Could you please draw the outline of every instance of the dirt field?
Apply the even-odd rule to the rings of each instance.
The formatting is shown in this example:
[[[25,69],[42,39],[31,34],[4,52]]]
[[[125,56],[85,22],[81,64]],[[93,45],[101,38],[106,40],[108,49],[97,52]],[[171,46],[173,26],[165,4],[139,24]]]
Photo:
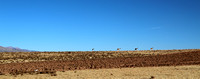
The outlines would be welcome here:
[[[8,74],[17,75],[26,73],[33,74],[55,74],[56,71],[76,70],[91,69],[97,69],[114,68],[118,68],[137,67],[148,67],[166,66],[170,66],[189,65],[199,65],[200,63],[200,51],[196,51],[192,52],[175,53],[169,54],[157,55],[151,56],[153,55],[146,56],[142,56],[124,57],[111,58],[93,59],[77,60],[59,61],[46,61],[30,62],[16,63],[12,63],[0,64],[0,74]]]
[[[42,74],[36,75],[25,74],[22,76],[20,75],[16,77],[9,75],[4,75],[0,76],[1,79],[199,79],[200,77],[200,65],[191,65],[187,66],[172,66],[154,67],[145,67],[127,68],[123,68],[105,69],[101,69],[91,70],[93,69],[85,70],[77,70],[61,72],[57,72],[57,76],[51,76],[46,74]]]
[[[200,51],[200,49],[189,49],[185,50],[147,50],[129,51],[83,51],[65,52],[6,52],[0,53],[0,64],[11,63],[29,62],[45,61],[60,60],[64,61],[67,60],[78,60],[95,59],[110,58],[127,57],[131,57],[148,56],[160,55],[167,54],[176,53],[189,52]]]
[[[22,78],[28,76],[32,76],[35,78],[41,79],[44,78],[39,76],[45,76],[45,74],[47,78],[61,78],[66,76],[65,73],[70,73],[72,74],[66,74],[70,77],[74,78],[78,78],[85,77],[83,76],[86,72],[93,75],[103,72],[102,77],[99,75],[100,78],[104,78],[104,77],[109,79],[112,78],[141,78],[152,79],[156,77],[156,78],[160,79],[161,77],[159,73],[167,71],[168,74],[163,73],[163,78],[172,78],[178,77],[176,78],[182,77],[182,75],[178,76],[173,72],[177,72],[177,75],[181,73],[183,74],[185,78],[189,78],[191,77],[186,74],[185,75],[186,71],[188,74],[195,73],[199,74],[200,68],[199,70],[200,60],[200,50],[197,49],[193,50],[165,50],[159,51],[161,50],[151,51],[109,51],[87,52],[29,52],[21,53],[23,52],[13,53],[1,53],[0,58],[3,62],[1,62],[0,67],[0,78],[4,78],[9,77],[18,78],[18,77]],[[128,70],[133,70],[136,69],[140,69],[137,71],[142,73],[143,74],[138,74],[138,73],[134,71],[130,71]],[[191,75],[192,78],[197,78],[196,75]],[[9,62],[7,61],[12,61],[10,60],[15,60],[15,62]],[[106,72],[112,72],[110,75]],[[90,71],[94,73],[90,73],[87,71]],[[113,76],[115,75],[113,74],[119,74],[117,75]],[[178,66],[179,67],[174,67],[174,66]],[[169,66],[169,69],[168,67],[164,66]],[[81,73],[81,72],[85,72],[85,73]],[[86,77],[86,79],[90,78]],[[70,72],[74,72],[73,76],[73,73]],[[4,75],[9,75],[7,76]],[[133,76],[130,75],[135,75]],[[168,76],[165,75],[170,75]]]

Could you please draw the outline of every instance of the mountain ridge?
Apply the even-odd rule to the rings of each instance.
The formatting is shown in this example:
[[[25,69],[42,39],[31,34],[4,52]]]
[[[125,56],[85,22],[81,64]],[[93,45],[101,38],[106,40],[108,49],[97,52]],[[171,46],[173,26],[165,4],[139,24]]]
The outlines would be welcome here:
[[[13,46],[6,47],[0,46],[0,52],[32,52],[30,50],[18,48],[19,47],[11,47]]]

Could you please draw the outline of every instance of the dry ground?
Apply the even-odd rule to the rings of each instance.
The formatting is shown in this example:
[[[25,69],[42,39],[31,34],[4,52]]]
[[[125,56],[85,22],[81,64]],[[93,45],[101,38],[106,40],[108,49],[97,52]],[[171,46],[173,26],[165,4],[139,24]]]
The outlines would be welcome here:
[[[0,79],[200,79],[200,49],[193,49],[189,50],[155,50],[149,51],[151,50],[143,51],[101,51],[71,52],[8,52],[0,53]]]
[[[199,79],[200,77],[200,65],[190,65],[188,66],[172,66],[154,67],[145,67],[129,68],[125,68],[105,69],[87,70],[77,70],[73,71],[57,72],[57,76],[51,76],[46,74],[32,75],[26,74],[22,76],[19,75],[16,77],[9,75],[4,75],[0,76],[0,79],[150,79],[154,77],[154,79]]]
[[[65,61],[46,61],[30,62],[18,63],[14,63],[0,64],[0,74],[3,75],[8,74],[17,75],[29,73],[30,74],[51,74],[52,76],[56,75],[56,71],[61,71],[76,70],[95,69],[120,68],[142,67],[149,67],[168,66],[178,66],[183,65],[181,66],[188,65],[200,65],[200,51],[196,51],[192,52],[186,52],[169,54],[150,56],[144,56],[122,57],[114,58],[90,59],[81,60]],[[82,56],[83,59],[86,56]]]
[[[147,50],[129,51],[78,51],[70,52],[72,51],[64,52],[1,52],[0,55],[0,64],[12,63],[29,62],[45,61],[60,60],[77,60],[94,59],[110,58],[125,57],[130,57],[147,56],[151,56],[158,55],[169,54],[176,53],[189,52],[200,51],[200,49],[185,49],[183,50]]]

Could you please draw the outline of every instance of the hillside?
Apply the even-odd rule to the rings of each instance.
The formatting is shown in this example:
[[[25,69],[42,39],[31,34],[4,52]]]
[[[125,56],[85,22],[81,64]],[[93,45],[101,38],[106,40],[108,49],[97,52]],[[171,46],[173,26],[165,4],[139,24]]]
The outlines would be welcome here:
[[[15,47],[4,47],[0,46],[0,52],[31,52],[29,50],[17,48]]]

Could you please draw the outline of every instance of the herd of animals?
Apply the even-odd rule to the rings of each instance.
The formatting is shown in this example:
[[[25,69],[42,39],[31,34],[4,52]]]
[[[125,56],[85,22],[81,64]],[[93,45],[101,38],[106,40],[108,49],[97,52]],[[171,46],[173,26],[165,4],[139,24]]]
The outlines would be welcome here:
[[[120,51],[121,48],[117,48],[117,51]],[[152,50],[153,50],[153,46],[152,48],[149,49]],[[94,48],[92,48],[92,51],[94,51]],[[138,50],[138,48],[135,48],[135,50]]]

